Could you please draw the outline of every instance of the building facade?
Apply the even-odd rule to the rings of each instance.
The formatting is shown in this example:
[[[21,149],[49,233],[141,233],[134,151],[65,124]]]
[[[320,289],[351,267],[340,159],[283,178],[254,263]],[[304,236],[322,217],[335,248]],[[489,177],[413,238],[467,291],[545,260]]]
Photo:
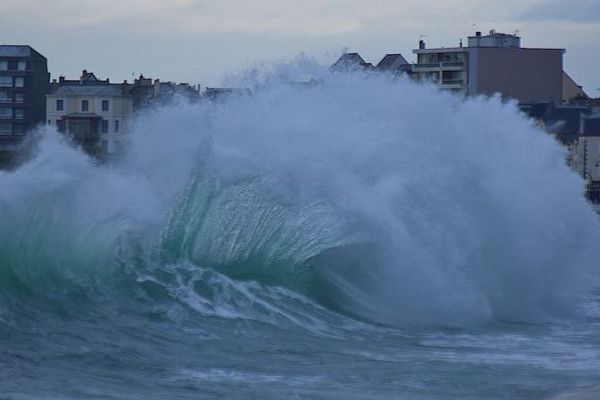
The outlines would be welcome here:
[[[450,48],[426,48],[424,41],[420,41],[419,48],[412,51],[417,55],[417,63],[412,66],[413,77],[420,81],[430,81],[439,84],[441,88],[468,95],[492,95],[498,93],[505,97],[515,99],[522,103],[552,102],[559,105],[562,100],[563,80],[563,59],[564,49],[552,49],[522,48],[519,36],[490,31],[489,35],[484,36],[479,32],[474,36],[468,38],[468,45]]]
[[[581,123],[581,134],[577,139],[573,146],[570,147],[570,155],[573,161],[571,166],[586,180],[587,196],[590,201],[595,204],[600,204],[600,109],[594,113],[582,116]]]
[[[29,46],[9,45],[0,45],[0,163],[10,160],[21,147],[26,133],[37,125],[44,122],[45,116],[45,103],[49,85],[49,76],[46,58]]]
[[[129,86],[126,82],[122,84],[112,84],[108,79],[100,80],[92,73],[84,70],[79,80],[67,80],[61,76],[58,82],[54,80],[50,86],[50,92],[47,96],[46,117],[47,124],[54,126],[90,154],[99,155],[115,154],[118,150],[133,114],[133,101],[129,93]]]
[[[179,101],[186,101],[192,103],[200,100],[200,85],[196,86],[185,83],[162,82],[158,79],[145,78],[142,74],[129,86],[129,93],[133,101],[134,111],[144,111],[159,106],[164,106],[169,104],[173,104]]]

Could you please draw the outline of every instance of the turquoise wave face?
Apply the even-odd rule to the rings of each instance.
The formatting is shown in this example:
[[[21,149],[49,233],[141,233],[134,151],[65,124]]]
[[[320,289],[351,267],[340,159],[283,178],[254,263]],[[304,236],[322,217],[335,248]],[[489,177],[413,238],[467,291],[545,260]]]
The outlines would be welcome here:
[[[256,86],[253,97],[231,98],[222,104],[178,105],[137,117],[128,140],[124,158],[110,165],[97,165],[65,142],[49,128],[39,133],[36,156],[19,170],[0,173],[0,286],[5,298],[45,297],[75,301],[96,296],[147,297],[156,301],[193,301],[199,312],[262,318],[266,315],[293,315],[278,309],[280,303],[310,302],[310,309],[328,310],[362,320],[389,325],[461,326],[496,321],[536,321],[584,313],[581,306],[597,284],[600,229],[596,217],[582,196],[582,181],[566,167],[561,147],[518,112],[515,105],[495,98],[460,99],[402,80],[360,74],[332,75],[321,71],[322,83],[306,88],[272,80]]]

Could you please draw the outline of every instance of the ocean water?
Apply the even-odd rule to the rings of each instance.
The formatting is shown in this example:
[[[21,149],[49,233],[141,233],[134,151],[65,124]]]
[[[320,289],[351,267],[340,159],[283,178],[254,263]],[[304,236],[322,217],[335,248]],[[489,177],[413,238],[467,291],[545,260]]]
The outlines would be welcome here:
[[[600,383],[600,223],[583,196],[583,181],[564,164],[565,150],[518,112],[516,105],[496,98],[463,99],[400,79],[361,73],[334,75],[316,66],[294,65],[239,77],[239,84],[252,86],[253,96],[230,97],[216,104],[177,104],[140,115],[126,138],[125,153],[110,163],[97,165],[50,128],[39,130],[33,158],[14,172],[0,172],[0,399],[216,399],[543,399]],[[316,85],[289,84],[289,77],[300,71],[318,77]]]

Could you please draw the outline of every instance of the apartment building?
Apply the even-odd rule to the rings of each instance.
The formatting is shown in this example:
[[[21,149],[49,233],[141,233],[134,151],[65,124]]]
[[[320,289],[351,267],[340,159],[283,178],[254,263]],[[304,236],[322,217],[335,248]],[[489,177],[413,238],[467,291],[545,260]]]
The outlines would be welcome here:
[[[43,123],[45,115],[45,97],[47,93],[49,84],[49,77],[46,58],[29,46],[15,45],[0,45],[0,163],[9,162],[21,148],[25,134],[39,123]]]
[[[53,80],[50,86],[50,91],[47,97],[46,116],[47,124],[55,126],[91,155],[105,155],[115,153],[118,149],[133,113],[133,102],[129,92],[129,85],[125,82],[121,84],[110,83],[109,79],[103,80],[98,79],[93,73],[84,70],[79,80],[67,80],[61,76],[58,81]]]
[[[418,49],[412,50],[417,56],[417,63],[412,66],[413,77],[417,80],[435,82],[443,89],[467,95],[490,95],[498,93],[507,98],[513,98],[522,103],[552,102],[558,104],[562,101],[563,79],[563,61],[564,49],[533,48],[521,48],[521,38],[515,34],[498,33],[493,30],[487,35],[482,35],[480,31],[468,38],[468,45],[464,48],[461,40],[459,47],[441,48],[426,48],[425,42],[421,40]]]

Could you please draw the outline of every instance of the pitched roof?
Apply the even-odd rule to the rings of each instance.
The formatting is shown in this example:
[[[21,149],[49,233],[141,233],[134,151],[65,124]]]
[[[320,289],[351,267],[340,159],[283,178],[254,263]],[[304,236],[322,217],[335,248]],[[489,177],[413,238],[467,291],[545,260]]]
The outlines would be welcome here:
[[[30,57],[35,55],[45,59],[45,57],[30,46],[26,45],[0,45],[0,57]]]
[[[368,65],[364,59],[357,53],[345,53],[330,67],[334,70],[346,70],[355,68],[360,67],[368,67]]]
[[[7,57],[29,57],[31,54],[31,49],[29,46],[19,45],[0,45],[0,56]]]
[[[120,84],[100,85],[85,85],[75,84],[73,85],[61,85],[51,90],[50,95],[65,96],[82,96],[115,97],[119,97],[123,95],[123,92]]]
[[[408,61],[400,54],[386,54],[382,60],[377,64],[377,68],[383,70],[397,70],[400,66],[409,65]]]

